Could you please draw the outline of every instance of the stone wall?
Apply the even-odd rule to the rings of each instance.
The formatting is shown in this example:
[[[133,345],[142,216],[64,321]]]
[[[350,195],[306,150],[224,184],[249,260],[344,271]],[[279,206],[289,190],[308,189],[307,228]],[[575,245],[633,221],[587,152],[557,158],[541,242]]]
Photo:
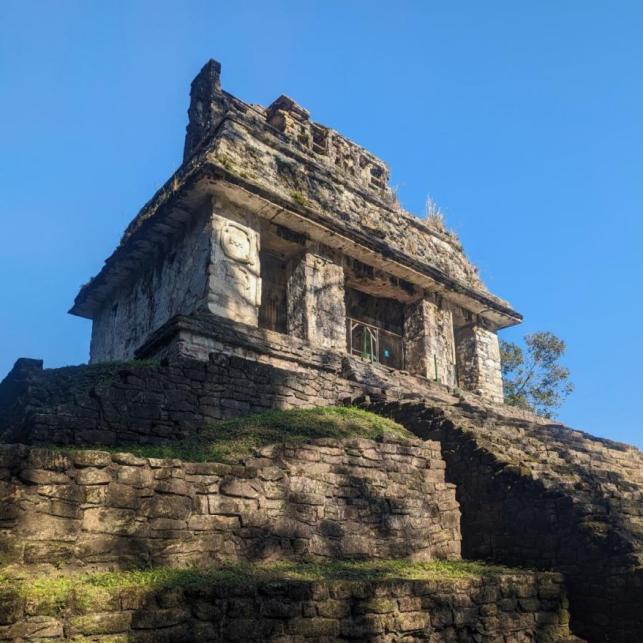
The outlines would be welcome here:
[[[100,364],[44,370],[38,360],[19,360],[11,373],[0,384],[0,440],[36,444],[78,445],[161,444],[196,435],[209,422],[274,408],[316,407],[340,404],[367,394],[395,399],[413,394],[442,403],[456,403],[455,391],[431,381],[335,352],[313,349],[305,340],[207,315],[202,317],[177,318],[154,335],[141,354],[146,360],[115,364]],[[159,361],[146,361],[150,356]]]
[[[485,408],[462,402],[454,405],[439,405],[411,401],[374,404],[370,409],[393,418],[421,437],[440,441],[447,464],[447,479],[457,484],[457,495],[462,511],[463,553],[464,557],[562,571],[565,575],[570,593],[573,632],[589,641],[633,643],[643,638],[643,618],[640,607],[643,603],[643,454],[635,448],[590,436],[538,418],[523,416],[510,410]]]
[[[341,376],[344,365],[341,356],[331,352],[313,351],[307,343],[273,332],[220,320],[212,327],[207,316],[202,323],[192,318],[181,333],[188,333],[187,347],[201,349],[198,359],[171,356],[170,361],[156,362],[135,361],[117,364],[102,364],[42,370],[42,361],[19,360],[13,370],[0,385],[0,436],[3,441],[33,444],[82,445],[163,444],[196,435],[210,422],[249,413],[281,408],[328,406],[359,395],[362,388]],[[182,349],[182,337],[179,333],[170,348]],[[216,351],[208,361],[203,361],[212,351]],[[32,367],[23,369],[24,363],[31,363]]]
[[[368,401],[372,410],[394,417],[420,437],[440,441],[447,464],[447,480],[457,486],[462,515],[464,556],[489,558],[500,562],[561,570],[569,578],[572,617],[577,632],[592,641],[635,641],[641,638],[643,627],[638,607],[643,601],[643,454],[634,448],[589,436],[516,409],[482,403],[481,398],[419,378],[327,352],[313,352],[303,342],[255,329],[254,335],[233,324],[219,324],[206,335],[212,345],[220,344],[235,354],[219,356],[208,363],[173,359],[166,365],[140,363],[47,370],[22,362],[0,386],[0,415],[5,441],[69,444],[161,442],[190,436],[207,418],[227,417],[275,406],[311,406],[335,404],[346,399]],[[191,320],[175,332],[203,333],[203,325]],[[283,338],[283,347],[273,343],[272,335]]]
[[[376,441],[360,439],[341,441],[322,438],[306,444],[269,446],[237,465],[140,458],[130,454],[83,450],[70,454],[15,445],[0,445],[1,496],[0,515],[0,549],[5,563],[57,565],[66,569],[79,565],[107,568],[158,565],[205,565],[226,560],[288,559],[307,560],[362,558],[458,559],[460,555],[459,513],[454,485],[444,483],[444,464],[437,444],[386,437]]]
[[[188,228],[178,240],[174,240],[172,246],[163,248],[163,252],[134,278],[123,282],[118,290],[111,294],[93,319],[90,358],[93,362],[133,359],[135,350],[156,330],[176,314],[189,314],[199,309],[204,309],[207,286],[207,275],[210,258],[211,225],[208,211],[204,210],[195,216]]]
[[[467,641],[520,643],[573,641],[569,634],[564,587],[560,575],[523,573],[474,579],[425,581],[303,582],[288,581],[233,585],[202,582],[177,588],[143,592],[132,590],[115,590],[99,611],[84,613],[72,605],[55,615],[40,613],[19,599],[13,599],[1,613],[0,640],[17,641],[33,637],[82,640],[137,641],[230,641],[296,643],[307,641],[322,643],[351,640],[387,643],[425,641],[440,642]]]

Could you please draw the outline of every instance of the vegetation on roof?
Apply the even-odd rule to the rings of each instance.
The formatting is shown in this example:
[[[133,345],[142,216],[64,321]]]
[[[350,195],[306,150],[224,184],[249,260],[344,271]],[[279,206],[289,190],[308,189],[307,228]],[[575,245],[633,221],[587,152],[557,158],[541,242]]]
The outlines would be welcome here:
[[[407,439],[416,439],[414,435],[398,423],[368,411],[352,407],[324,407],[307,409],[273,410],[209,424],[196,440],[178,442],[165,446],[129,445],[125,447],[99,447],[104,450],[115,451],[126,451],[142,457],[175,458],[193,462],[207,462],[236,463],[240,460],[251,455],[257,449],[275,443],[303,443],[322,438],[342,439],[357,438],[376,439],[386,435]]]

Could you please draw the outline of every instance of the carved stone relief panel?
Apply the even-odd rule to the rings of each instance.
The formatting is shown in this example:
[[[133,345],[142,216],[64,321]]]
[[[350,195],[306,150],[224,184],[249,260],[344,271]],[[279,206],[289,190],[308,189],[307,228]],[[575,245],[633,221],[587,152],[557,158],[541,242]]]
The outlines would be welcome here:
[[[226,222],[222,224],[220,239],[220,244],[225,254],[230,260],[245,264],[252,264],[252,240],[248,228],[232,222]]]
[[[259,306],[261,302],[261,297],[260,284],[257,276],[240,266],[232,263],[227,263],[224,269],[225,281],[231,292],[236,293],[241,299],[254,306]]]
[[[250,213],[239,212],[235,207],[225,204],[215,204],[215,211],[212,217],[212,253],[209,280],[208,310],[215,314],[251,325],[257,325],[258,311],[261,301],[261,283],[259,253],[260,242],[256,218]]]

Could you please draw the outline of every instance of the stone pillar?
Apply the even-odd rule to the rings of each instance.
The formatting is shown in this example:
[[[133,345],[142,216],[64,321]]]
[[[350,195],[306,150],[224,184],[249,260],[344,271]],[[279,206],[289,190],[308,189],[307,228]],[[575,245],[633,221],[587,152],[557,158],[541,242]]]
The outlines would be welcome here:
[[[261,302],[261,286],[259,252],[260,237],[256,227],[257,223],[255,219],[232,211],[221,214],[222,210],[217,208],[212,216],[212,239],[210,263],[208,267],[208,287],[207,308],[209,312],[243,323],[254,326],[258,325],[258,313]]]
[[[455,333],[457,362],[458,382],[462,388],[473,392],[493,403],[504,403],[499,344],[496,333],[474,323],[470,323],[458,328]]]
[[[305,340],[316,346],[329,349],[346,350],[346,319],[344,273],[342,264],[327,250],[312,243],[302,255],[291,260],[288,271],[287,298],[287,323],[288,333]]]
[[[441,308],[435,303],[426,298],[422,298],[416,302],[408,305],[406,309],[404,333],[405,351],[405,366],[408,371],[448,385],[455,386],[456,382],[455,355],[452,314],[450,310]]]

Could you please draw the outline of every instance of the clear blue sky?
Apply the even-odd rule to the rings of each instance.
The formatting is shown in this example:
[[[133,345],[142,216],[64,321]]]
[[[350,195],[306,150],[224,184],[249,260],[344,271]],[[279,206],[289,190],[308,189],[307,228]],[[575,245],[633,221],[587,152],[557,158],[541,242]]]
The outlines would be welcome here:
[[[96,273],[114,248],[127,222],[180,164],[190,81],[210,56],[223,62],[223,87],[247,101],[266,104],[284,92],[308,108],[314,119],[332,126],[388,161],[404,207],[421,214],[428,193],[440,204],[490,288],[513,303],[526,316],[523,326],[503,334],[512,341],[534,330],[550,330],[565,339],[576,391],[559,414],[566,423],[593,433],[643,446],[641,317],[643,216],[643,3],[633,0],[613,3],[596,0],[496,1],[379,1],[163,2],[1,1],[0,12],[0,373],[4,376],[18,356],[43,357],[47,367],[87,361],[90,322],[66,314],[80,284]]]

